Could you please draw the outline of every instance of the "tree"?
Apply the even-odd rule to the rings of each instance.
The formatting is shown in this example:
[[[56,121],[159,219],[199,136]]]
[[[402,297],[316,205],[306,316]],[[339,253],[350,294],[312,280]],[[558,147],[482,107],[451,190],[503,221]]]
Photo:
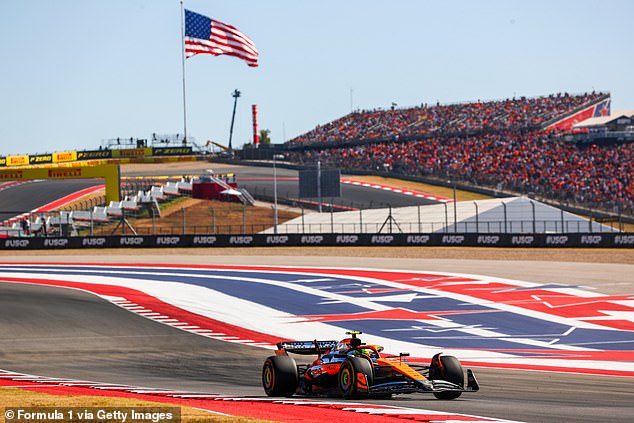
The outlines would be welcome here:
[[[271,142],[270,135],[271,131],[267,129],[261,129],[259,132],[259,142],[262,144],[271,144]]]

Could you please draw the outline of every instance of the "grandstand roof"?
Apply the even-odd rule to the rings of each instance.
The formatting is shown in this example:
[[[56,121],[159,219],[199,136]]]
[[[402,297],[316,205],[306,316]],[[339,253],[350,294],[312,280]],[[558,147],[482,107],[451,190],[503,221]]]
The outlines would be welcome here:
[[[278,225],[278,233],[387,233],[391,232],[416,233],[452,232],[465,233],[534,233],[561,233],[562,222],[566,232],[610,232],[612,228],[525,197],[511,197],[511,198],[456,202],[455,214],[456,221],[454,229],[454,203],[386,209],[375,209],[328,213],[310,213]],[[263,233],[273,233],[273,227]]]
[[[630,110],[617,111],[608,116],[595,117],[587,119],[574,125],[573,124],[573,128],[586,128],[605,125],[617,119],[625,117],[630,118],[634,118],[634,109]]]

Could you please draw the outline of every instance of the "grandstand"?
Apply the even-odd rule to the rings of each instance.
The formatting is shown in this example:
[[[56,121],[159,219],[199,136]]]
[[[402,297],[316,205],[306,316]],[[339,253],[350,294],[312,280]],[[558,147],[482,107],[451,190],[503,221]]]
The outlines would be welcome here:
[[[400,140],[438,135],[467,134],[479,132],[530,130],[544,129],[563,117],[582,112],[608,99],[610,94],[593,92],[579,95],[559,94],[533,98],[508,99],[495,101],[452,104],[430,106],[426,104],[417,107],[385,110],[380,109],[354,112],[327,124],[318,126],[314,129],[289,141],[288,145],[300,145],[321,144],[335,142]]]
[[[600,116],[609,112],[610,94],[593,92],[579,95],[559,94],[529,99],[525,98],[498,101],[416,107],[403,109],[355,112],[312,130],[289,141],[286,146],[290,151],[290,159],[300,164],[311,164],[317,161],[349,171],[371,171],[395,176],[423,177],[445,181],[460,182],[463,186],[490,187],[497,190],[540,197],[551,202],[589,209],[600,209],[622,215],[634,215],[634,145],[626,142],[610,146],[590,144],[580,145],[566,141],[573,122],[584,117]]]

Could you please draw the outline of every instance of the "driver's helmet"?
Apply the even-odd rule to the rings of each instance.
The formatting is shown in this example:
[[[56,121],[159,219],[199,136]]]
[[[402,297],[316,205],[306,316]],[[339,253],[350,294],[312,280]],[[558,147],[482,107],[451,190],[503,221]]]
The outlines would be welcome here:
[[[351,338],[346,338],[338,343],[336,349],[338,353],[344,354],[348,352],[350,348],[351,342]]]
[[[362,348],[364,349],[356,349],[355,351],[355,355],[364,355],[371,356],[372,352],[372,350],[367,348]]]

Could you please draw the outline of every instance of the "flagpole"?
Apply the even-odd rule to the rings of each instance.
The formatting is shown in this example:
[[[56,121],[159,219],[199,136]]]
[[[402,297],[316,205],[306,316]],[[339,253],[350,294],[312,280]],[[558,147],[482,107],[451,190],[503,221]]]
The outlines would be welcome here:
[[[184,23],[184,7],[183,0],[180,0],[181,10],[181,46],[182,68],[182,87],[183,109],[183,116],[184,136],[183,143],[186,144],[187,140],[187,125],[186,102],[186,94],[185,71],[185,56]]]

